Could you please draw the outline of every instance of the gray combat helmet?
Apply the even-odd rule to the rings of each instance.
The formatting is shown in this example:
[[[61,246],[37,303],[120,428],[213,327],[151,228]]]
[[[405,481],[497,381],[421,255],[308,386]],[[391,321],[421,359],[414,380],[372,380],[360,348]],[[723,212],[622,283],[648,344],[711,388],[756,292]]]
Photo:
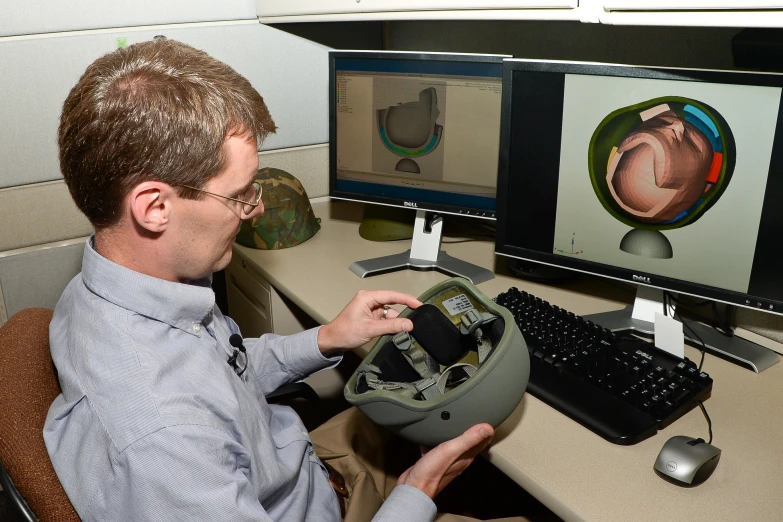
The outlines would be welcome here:
[[[513,412],[526,390],[530,369],[529,356],[524,339],[510,312],[487,297],[465,278],[452,278],[436,285],[419,297],[423,305],[415,310],[405,309],[399,317],[410,317],[414,324],[414,331],[380,337],[345,386],[344,394],[349,403],[357,407],[376,423],[412,442],[431,447],[458,436],[471,426],[485,421],[496,428]]]

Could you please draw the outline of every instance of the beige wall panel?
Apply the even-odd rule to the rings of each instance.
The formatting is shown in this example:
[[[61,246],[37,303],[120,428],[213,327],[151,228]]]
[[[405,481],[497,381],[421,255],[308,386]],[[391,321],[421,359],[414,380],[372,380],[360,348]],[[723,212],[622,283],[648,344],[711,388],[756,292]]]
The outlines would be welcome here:
[[[4,301],[2,297],[3,293],[2,290],[2,286],[0,283],[0,326],[2,326],[8,319],[7,311],[6,310]]]
[[[91,234],[93,230],[88,221],[73,202],[63,180],[0,189],[0,252],[75,238]],[[310,198],[328,195],[328,144],[275,150],[259,154],[261,165],[279,168],[291,173],[300,179]]]
[[[256,15],[254,2],[250,0],[170,0],[166,1],[148,0],[135,0],[131,2],[111,2],[96,0],[27,0],[23,2],[13,2],[9,0],[1,0],[3,15],[0,19],[0,36],[19,35],[105,28],[193,22],[204,22],[220,20],[255,19]]]
[[[99,56],[116,48],[121,38],[129,45],[161,35],[190,44],[225,62],[247,78],[262,95],[278,127],[277,132],[266,139],[262,148],[270,150],[319,144],[328,141],[328,47],[249,20],[235,22],[127,28],[93,32],[76,31],[42,36],[0,38],[0,188],[60,179],[57,145],[57,128],[63,101],[86,67]]]
[[[11,317],[20,310],[31,307],[40,307],[54,309],[63,291],[72,278],[81,271],[82,258],[85,238],[77,240],[16,251],[0,253],[0,286],[6,317]]]
[[[85,236],[92,233],[92,227],[73,202],[63,180],[0,189],[0,252],[49,243]]]
[[[310,199],[328,195],[329,189],[329,150],[328,143],[310,146],[266,151],[259,153],[260,167],[274,167],[290,173],[300,180]]]

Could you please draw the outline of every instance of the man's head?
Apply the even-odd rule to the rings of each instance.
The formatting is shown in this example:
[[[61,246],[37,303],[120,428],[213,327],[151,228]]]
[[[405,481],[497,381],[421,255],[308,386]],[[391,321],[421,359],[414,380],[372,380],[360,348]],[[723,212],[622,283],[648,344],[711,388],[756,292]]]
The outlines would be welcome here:
[[[201,187],[223,169],[225,160],[223,145],[228,136],[249,134],[261,140],[276,129],[263,99],[247,80],[225,64],[196,49],[176,41],[160,38],[117,50],[100,58],[90,65],[64,103],[59,130],[60,161],[62,173],[77,205],[96,228],[110,226],[119,219],[121,201],[131,188],[142,181],[157,180],[178,188],[183,197],[202,198],[203,194],[181,187],[185,185]]]
[[[64,103],[59,130],[60,166],[72,197],[99,233],[116,228],[134,231],[141,238],[158,239],[164,231],[171,231],[166,242],[157,241],[155,247],[170,256],[176,248],[186,249],[185,237],[193,240],[194,232],[186,220],[200,219],[205,235],[220,225],[235,235],[240,220],[246,218],[241,205],[185,186],[239,199],[248,192],[257,162],[256,145],[276,128],[263,99],[247,80],[227,65],[198,50],[176,41],[161,38],[117,50],[100,58],[90,65]],[[221,220],[216,204],[233,214],[233,223],[203,223],[211,215]],[[224,234],[217,238],[201,237],[202,245],[191,245],[190,249],[206,249],[209,241],[222,243]],[[211,269],[221,269],[222,260]],[[181,252],[189,259],[192,252]]]

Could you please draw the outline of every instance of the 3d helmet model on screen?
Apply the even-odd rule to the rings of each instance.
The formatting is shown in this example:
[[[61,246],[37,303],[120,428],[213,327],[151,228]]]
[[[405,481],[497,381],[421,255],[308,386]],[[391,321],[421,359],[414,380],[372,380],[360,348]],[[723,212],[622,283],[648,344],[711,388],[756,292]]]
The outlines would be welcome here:
[[[696,100],[679,96],[667,96],[653,99],[613,111],[597,127],[591,139],[588,157],[590,177],[596,195],[603,206],[613,217],[632,228],[621,240],[620,249],[626,252],[651,258],[668,259],[674,255],[670,242],[661,231],[685,227],[695,222],[715,204],[729,185],[736,161],[735,140],[727,122],[715,108]]]

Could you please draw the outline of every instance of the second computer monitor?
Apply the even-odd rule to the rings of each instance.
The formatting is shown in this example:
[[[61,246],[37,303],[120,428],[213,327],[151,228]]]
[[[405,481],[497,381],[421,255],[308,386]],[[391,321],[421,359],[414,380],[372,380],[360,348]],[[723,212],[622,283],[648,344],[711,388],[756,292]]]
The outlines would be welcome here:
[[[504,105],[499,173],[497,253],[637,283],[643,290],[651,287],[703,297],[775,313],[783,313],[783,273],[780,268],[783,213],[783,113],[781,109],[782,75],[525,60],[508,60],[504,72]],[[636,311],[627,324],[635,328]]]
[[[330,196],[338,198],[418,210],[421,223],[425,221],[423,211],[468,216],[489,220],[494,220],[500,125],[503,56],[441,53],[335,51],[330,53]],[[471,276],[453,268],[452,259],[440,250],[440,233],[434,239],[419,232],[418,218],[411,252],[398,258],[351,269],[363,276],[403,268],[438,269],[451,274],[465,275],[476,282],[492,276],[487,273]]]

